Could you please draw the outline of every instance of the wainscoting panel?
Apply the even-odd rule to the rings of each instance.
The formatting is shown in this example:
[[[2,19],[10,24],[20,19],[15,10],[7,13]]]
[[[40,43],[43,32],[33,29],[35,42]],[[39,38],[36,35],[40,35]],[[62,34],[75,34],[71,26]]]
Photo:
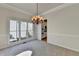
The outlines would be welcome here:
[[[49,34],[48,32],[48,43],[56,45],[69,49],[76,51],[78,51],[79,53],[79,35],[73,35],[61,34]]]

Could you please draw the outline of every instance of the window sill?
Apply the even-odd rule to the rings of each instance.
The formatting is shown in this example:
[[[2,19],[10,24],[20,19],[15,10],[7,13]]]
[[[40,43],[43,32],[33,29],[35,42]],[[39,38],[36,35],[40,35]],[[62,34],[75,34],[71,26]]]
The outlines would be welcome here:
[[[16,39],[10,39],[9,42],[19,42],[20,41],[32,39],[34,37],[28,37],[30,38],[26,37],[28,38],[22,38],[18,40]]]
[[[18,40],[16,39],[11,39],[8,41],[12,42],[16,42]]]

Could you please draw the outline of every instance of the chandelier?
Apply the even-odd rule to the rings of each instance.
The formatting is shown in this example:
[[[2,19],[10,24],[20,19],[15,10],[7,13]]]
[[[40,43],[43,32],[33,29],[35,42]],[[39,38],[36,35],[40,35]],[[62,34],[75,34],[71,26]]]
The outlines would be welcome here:
[[[32,22],[35,24],[43,23],[44,19],[44,17],[38,15],[38,2],[37,4],[37,15],[32,17]]]

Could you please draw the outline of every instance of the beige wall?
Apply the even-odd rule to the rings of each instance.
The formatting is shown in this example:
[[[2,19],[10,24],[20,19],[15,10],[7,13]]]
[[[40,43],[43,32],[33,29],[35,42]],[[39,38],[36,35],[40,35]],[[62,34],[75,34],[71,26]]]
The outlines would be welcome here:
[[[3,8],[5,7],[0,7],[0,49],[3,48],[7,47],[8,45],[9,47],[8,39],[9,41],[8,36],[8,31],[6,30],[9,30],[8,21],[9,17],[12,17],[23,18],[27,20],[29,20],[28,15],[15,11],[11,9]],[[10,45],[11,45],[11,44],[10,43]]]
[[[48,27],[47,28],[48,32],[47,30],[48,34],[47,32],[48,38],[48,43],[49,43],[61,46],[67,48],[77,51],[79,51],[79,45],[78,47],[79,43],[79,4],[75,4],[77,5],[73,5],[62,9],[51,13],[45,15],[45,16],[48,20],[47,25]],[[23,14],[19,12],[8,9],[1,7],[0,8],[0,49],[3,48],[7,47],[8,45],[9,47],[8,40],[8,34],[7,29],[8,29],[7,25],[8,17],[13,17],[24,18],[28,20],[28,18],[29,20],[28,15]]]
[[[69,6],[65,8],[58,10],[54,12],[52,12],[46,15],[44,15],[48,20],[47,24],[48,28],[47,26],[48,30],[47,28],[48,32],[47,30],[48,34],[47,32],[48,36],[48,43],[54,44],[57,45],[70,49],[77,51],[79,51],[79,4],[74,4],[71,6]]]

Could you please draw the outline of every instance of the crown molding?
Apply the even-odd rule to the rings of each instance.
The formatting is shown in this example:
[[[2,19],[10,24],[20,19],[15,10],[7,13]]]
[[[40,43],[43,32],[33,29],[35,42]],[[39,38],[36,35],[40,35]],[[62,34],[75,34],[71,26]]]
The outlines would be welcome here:
[[[64,4],[63,4],[51,9],[40,14],[41,15],[45,15],[51,13],[51,12],[55,12],[59,10],[72,5],[76,3],[66,3]],[[32,16],[33,14],[30,13],[22,10],[18,8],[12,6],[5,3],[1,3],[3,4],[0,4],[2,7],[6,7],[6,8],[10,9],[21,12],[21,13]]]
[[[67,4],[63,4],[51,9],[40,14],[40,15],[44,15],[48,14],[52,12],[55,12],[66,7],[73,5],[73,3],[65,3]]]
[[[18,8],[12,6],[5,3],[1,3],[3,4],[0,4],[2,8],[3,7],[14,10],[20,12],[24,14],[29,15],[31,16],[32,14],[28,12],[22,10]]]

